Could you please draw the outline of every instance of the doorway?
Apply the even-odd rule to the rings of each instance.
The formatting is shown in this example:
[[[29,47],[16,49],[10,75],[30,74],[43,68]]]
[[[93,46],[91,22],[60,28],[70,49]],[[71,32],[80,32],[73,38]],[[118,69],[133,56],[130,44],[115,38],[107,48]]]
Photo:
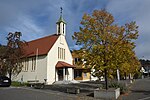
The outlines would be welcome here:
[[[63,69],[58,69],[58,81],[62,81],[63,79]]]

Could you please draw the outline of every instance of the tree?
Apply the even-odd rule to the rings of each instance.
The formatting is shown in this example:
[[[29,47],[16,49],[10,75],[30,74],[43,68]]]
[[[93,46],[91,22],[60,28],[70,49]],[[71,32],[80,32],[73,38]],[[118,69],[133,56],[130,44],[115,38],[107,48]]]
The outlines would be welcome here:
[[[108,76],[112,77],[112,75],[113,71],[117,69],[124,63],[128,63],[129,65],[133,65],[132,62],[128,62],[128,60],[132,60],[129,58],[133,58],[135,56],[134,52],[135,44],[133,40],[136,40],[138,36],[138,27],[135,22],[128,23],[123,26],[120,26],[116,24],[114,24],[114,17],[109,13],[105,10],[93,10],[95,11],[91,14],[93,15],[84,14],[81,23],[82,27],[80,27],[80,31],[79,32],[75,32],[73,36],[73,39],[76,40],[76,44],[82,46],[80,50],[79,50],[81,57],[82,58],[87,60],[87,64],[93,68],[95,69],[95,73],[103,72],[105,76],[106,88],[107,90],[108,88],[107,82],[108,84],[107,79]],[[138,62],[138,60],[135,61]]]
[[[3,45],[0,45],[0,75],[4,76],[5,75],[7,74],[7,68],[5,62],[6,56],[5,58],[6,54],[7,47]]]
[[[18,74],[21,70],[22,68],[21,59],[24,53],[23,47],[24,43],[24,41],[21,41],[20,37],[22,36],[21,32],[16,32],[14,33],[10,32],[7,37],[7,45],[5,49],[6,50],[1,51],[3,52],[3,55],[1,57],[3,61],[2,68],[3,70],[4,68],[6,72],[4,72],[8,74],[10,79],[11,79],[12,74],[14,75]]]

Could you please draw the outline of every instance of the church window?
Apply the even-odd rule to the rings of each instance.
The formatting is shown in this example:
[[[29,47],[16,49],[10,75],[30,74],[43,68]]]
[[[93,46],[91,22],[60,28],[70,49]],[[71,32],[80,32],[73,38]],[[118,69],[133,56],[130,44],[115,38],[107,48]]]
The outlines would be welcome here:
[[[65,49],[58,47],[58,59],[62,59],[65,60]]]
[[[30,70],[35,71],[36,67],[36,57],[33,57],[32,60],[32,69]]]
[[[60,53],[60,48],[58,46],[58,59],[60,58],[60,54],[59,51]]]
[[[61,59],[63,59],[63,49],[61,47]]]
[[[27,58],[25,59],[24,59],[22,63],[24,68],[24,71],[28,71],[28,67],[29,63]]]
[[[64,33],[64,23],[63,25],[63,35]]]
[[[64,50],[64,61],[65,59],[65,48]]]
[[[26,71],[28,71],[29,63],[28,57],[26,60]]]
[[[61,52],[62,48],[60,48],[60,59],[62,59],[62,53],[61,55],[62,50]]]
[[[60,33],[60,24],[59,22],[58,29],[58,33]]]

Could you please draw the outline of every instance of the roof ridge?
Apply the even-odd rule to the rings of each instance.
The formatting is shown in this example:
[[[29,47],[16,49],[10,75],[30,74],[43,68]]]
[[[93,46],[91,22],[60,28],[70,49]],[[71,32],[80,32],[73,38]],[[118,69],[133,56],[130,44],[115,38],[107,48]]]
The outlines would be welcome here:
[[[25,55],[28,55],[28,57],[33,56],[35,56],[37,51],[37,47],[38,49],[38,55],[43,55],[48,53],[51,49],[59,37],[61,35],[53,34],[48,36],[47,36],[37,39],[27,42],[26,41],[27,45],[25,46],[24,47],[25,51]],[[33,52],[33,54],[30,53]]]
[[[40,40],[46,38],[53,36],[60,36],[56,34],[52,34],[50,35],[49,35],[39,38],[29,41],[27,41],[27,43]]]

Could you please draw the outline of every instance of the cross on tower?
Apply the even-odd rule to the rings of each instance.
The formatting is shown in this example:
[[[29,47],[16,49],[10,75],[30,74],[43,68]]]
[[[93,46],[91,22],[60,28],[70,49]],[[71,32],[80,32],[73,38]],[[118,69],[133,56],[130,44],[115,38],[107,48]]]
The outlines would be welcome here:
[[[61,13],[62,16],[62,11],[63,9],[64,8],[60,7],[61,11],[60,13]]]

